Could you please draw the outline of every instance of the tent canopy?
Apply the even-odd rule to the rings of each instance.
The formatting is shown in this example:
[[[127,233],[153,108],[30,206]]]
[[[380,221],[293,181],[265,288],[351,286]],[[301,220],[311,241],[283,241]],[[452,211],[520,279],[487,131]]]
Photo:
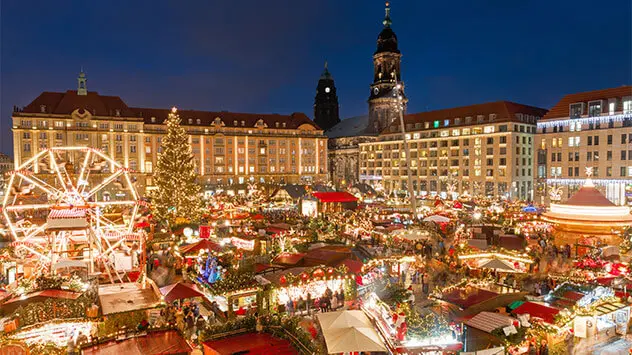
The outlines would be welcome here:
[[[386,347],[367,316],[362,311],[357,310],[347,311],[329,312],[316,315],[321,326],[329,354],[348,352],[373,351],[387,351]]]
[[[435,222],[440,223],[445,223],[450,222],[450,218],[444,216],[438,215],[432,215],[423,219],[423,221]]]
[[[502,272],[507,272],[514,273],[518,272],[510,263],[504,260],[495,258],[485,261],[484,261],[480,264],[479,268],[484,268],[496,270]]]
[[[160,288],[160,291],[163,296],[166,302],[172,302],[176,300],[192,298],[198,297],[202,297],[204,295],[198,291],[194,284],[187,284],[180,282],[177,283]]]

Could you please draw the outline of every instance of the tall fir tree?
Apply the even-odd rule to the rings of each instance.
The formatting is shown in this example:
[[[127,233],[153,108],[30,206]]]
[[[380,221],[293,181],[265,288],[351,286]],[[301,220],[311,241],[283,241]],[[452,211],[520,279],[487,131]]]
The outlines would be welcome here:
[[[159,155],[154,175],[154,183],[157,188],[152,203],[155,215],[159,220],[168,222],[170,226],[186,221],[197,221],[201,214],[201,187],[196,181],[197,177],[194,158],[186,130],[180,125],[181,121],[175,106],[171,111],[166,121],[167,127],[167,133],[162,139],[162,151]]]

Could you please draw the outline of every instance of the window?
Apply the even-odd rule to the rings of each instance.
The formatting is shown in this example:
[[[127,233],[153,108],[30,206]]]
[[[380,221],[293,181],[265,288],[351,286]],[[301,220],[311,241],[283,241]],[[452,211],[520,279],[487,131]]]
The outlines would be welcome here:
[[[600,116],[602,112],[602,107],[601,101],[595,101],[593,102],[589,102],[588,111],[589,117],[591,117]]]
[[[434,129],[435,128],[439,128],[440,122],[441,121],[435,120],[433,124]]]
[[[623,113],[632,113],[632,99],[624,99],[623,104]]]
[[[612,135],[608,135],[607,138],[607,143],[608,145],[612,145],[613,137]]]
[[[612,159],[612,151],[607,151],[607,161],[611,161]]]
[[[30,152],[31,150],[31,144],[29,143],[24,143],[24,152]]]
[[[583,109],[583,103],[575,103],[570,105],[570,118],[577,118],[581,117]]]
[[[620,153],[620,159],[622,160],[626,160],[626,151],[624,150],[623,149]]]
[[[131,145],[130,148],[130,153],[136,153],[136,147],[135,145]]]

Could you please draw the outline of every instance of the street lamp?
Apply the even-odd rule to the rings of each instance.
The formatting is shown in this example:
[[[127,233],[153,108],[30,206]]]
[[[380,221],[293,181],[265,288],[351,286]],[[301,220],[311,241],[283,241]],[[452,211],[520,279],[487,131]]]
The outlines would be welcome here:
[[[412,184],[412,173],[410,161],[410,151],[407,137],[405,128],[403,115],[404,107],[403,96],[401,92],[402,86],[396,79],[396,85],[394,89],[394,96],[397,97],[396,108],[399,113],[399,117],[401,130],[405,152],[406,155],[407,181],[408,192],[411,199],[412,217],[413,221],[416,217],[416,198]]]

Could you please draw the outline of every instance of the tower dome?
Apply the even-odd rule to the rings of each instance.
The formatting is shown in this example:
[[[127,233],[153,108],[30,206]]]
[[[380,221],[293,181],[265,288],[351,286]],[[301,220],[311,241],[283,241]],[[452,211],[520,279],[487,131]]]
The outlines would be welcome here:
[[[383,29],[378,36],[377,43],[377,48],[375,53],[390,52],[397,53],[401,53],[398,49],[397,37],[394,31],[390,27],[392,23],[390,16],[390,3],[387,1],[385,5],[385,17],[383,21],[384,28]]]

